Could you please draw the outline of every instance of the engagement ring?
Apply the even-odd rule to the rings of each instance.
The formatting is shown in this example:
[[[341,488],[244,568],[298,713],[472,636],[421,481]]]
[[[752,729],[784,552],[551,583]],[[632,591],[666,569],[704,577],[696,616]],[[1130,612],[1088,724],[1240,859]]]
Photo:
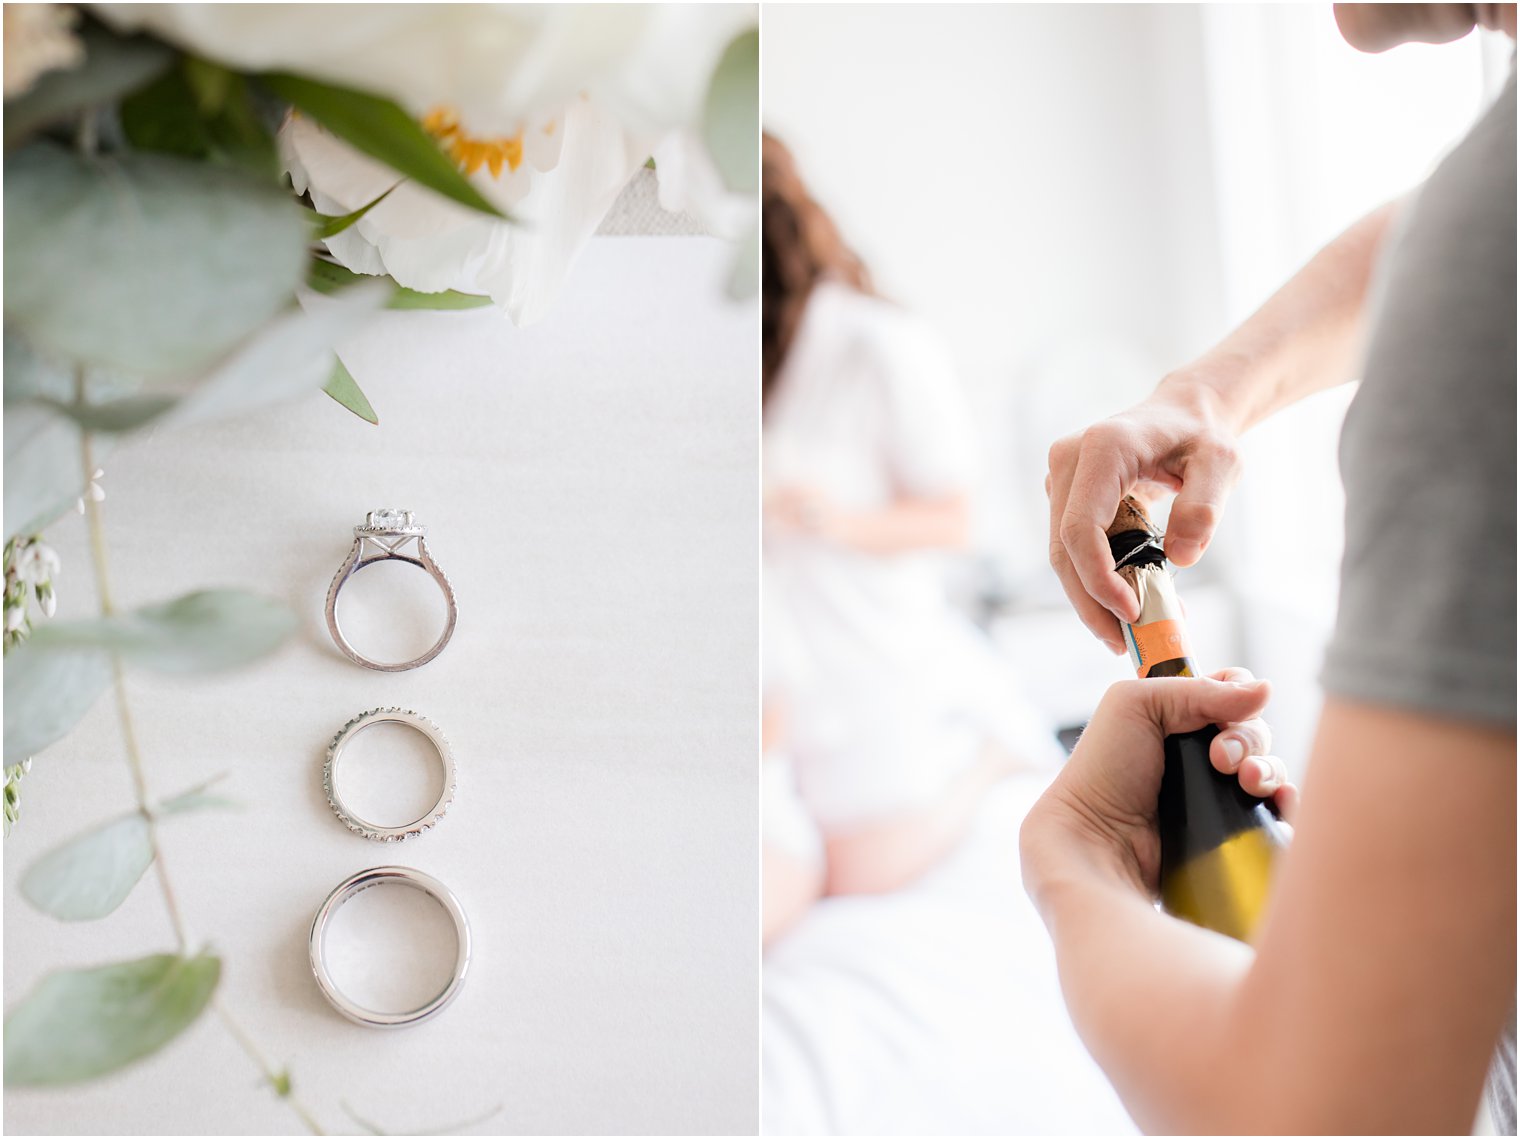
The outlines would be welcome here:
[[[341,651],[357,664],[379,671],[398,672],[420,667],[438,655],[450,640],[456,624],[457,608],[451,585],[428,551],[425,540],[425,527],[415,522],[412,511],[383,508],[369,512],[363,525],[354,527],[355,540],[348,556],[333,580],[326,599],[326,620],[333,639]],[[337,617],[338,597],[344,585],[362,568],[384,561],[398,561],[418,567],[430,575],[442,590],[447,606],[446,624],[437,642],[419,657],[402,663],[383,663],[369,659],[357,652],[344,636]],[[403,552],[415,544],[414,552]]]

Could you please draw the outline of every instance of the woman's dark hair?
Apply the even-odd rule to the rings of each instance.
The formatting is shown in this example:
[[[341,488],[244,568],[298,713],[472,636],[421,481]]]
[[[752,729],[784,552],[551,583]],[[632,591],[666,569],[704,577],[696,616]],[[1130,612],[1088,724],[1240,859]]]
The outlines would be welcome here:
[[[835,224],[808,192],[798,174],[792,154],[778,139],[766,132],[762,148],[762,400],[768,398],[800,324],[805,305],[816,282],[829,277],[864,293],[874,293],[868,272],[858,256],[844,243]]]

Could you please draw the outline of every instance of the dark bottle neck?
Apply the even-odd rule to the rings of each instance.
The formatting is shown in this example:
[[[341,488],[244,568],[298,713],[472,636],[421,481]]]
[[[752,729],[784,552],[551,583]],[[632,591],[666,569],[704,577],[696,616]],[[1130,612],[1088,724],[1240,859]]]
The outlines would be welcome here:
[[[1169,677],[1195,677],[1201,675],[1195,662],[1189,657],[1180,657],[1156,663],[1151,666],[1146,673],[1146,678]]]

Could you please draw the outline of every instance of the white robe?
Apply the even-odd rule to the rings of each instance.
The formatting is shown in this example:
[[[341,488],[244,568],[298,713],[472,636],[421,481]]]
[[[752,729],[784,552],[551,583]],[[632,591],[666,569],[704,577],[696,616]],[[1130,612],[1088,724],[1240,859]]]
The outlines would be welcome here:
[[[983,636],[947,601],[944,552],[928,550],[872,555],[771,525],[764,536],[766,685],[768,696],[785,707],[784,749],[793,759],[802,800],[826,832],[844,829],[928,802],[992,737],[1033,762],[1057,761],[1061,754],[1050,726],[1035,713]],[[971,493],[977,481],[977,434],[946,351],[923,324],[892,303],[828,282],[815,288],[764,415],[763,480],[767,496],[785,487],[812,487],[842,511],[876,511],[903,497],[925,498]]]

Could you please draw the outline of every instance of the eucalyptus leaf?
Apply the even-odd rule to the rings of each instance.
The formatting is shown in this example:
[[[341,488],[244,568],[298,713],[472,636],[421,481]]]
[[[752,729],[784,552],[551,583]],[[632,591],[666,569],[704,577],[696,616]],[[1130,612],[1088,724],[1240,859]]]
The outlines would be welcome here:
[[[97,648],[49,649],[45,638],[53,623],[38,628],[31,637],[6,654],[3,676],[4,706],[4,759],[7,764],[20,762],[38,753],[71,731],[111,682],[112,670],[109,656]]]
[[[168,673],[195,673],[225,669],[246,664],[276,649],[293,632],[297,620],[280,602],[234,589],[197,591],[167,602],[145,607],[124,615],[66,622],[52,622],[36,630],[25,646],[44,653],[101,649],[117,652],[126,663]]]
[[[4,450],[3,510],[6,541],[18,534],[37,532],[67,510],[83,492],[86,482],[81,449],[81,430],[71,419],[37,402],[6,402],[3,428]]]
[[[102,823],[50,850],[36,861],[21,878],[20,888],[24,897],[38,909],[64,921],[94,920],[107,916],[121,905],[155,858],[149,821],[141,811],[134,811]],[[213,779],[159,803],[154,814],[164,818],[204,809],[236,806],[231,800],[209,793]]]
[[[45,399],[36,402],[70,419],[85,431],[101,433],[122,433],[135,430],[159,418],[175,406],[178,401],[176,396],[152,394],[124,398],[98,404],[83,404]]]
[[[316,214],[317,224],[314,229],[315,238],[320,240],[340,234],[361,219],[371,210],[382,202],[397,187],[393,185],[373,200],[357,209],[346,214],[334,216],[330,215]]]
[[[332,376],[324,389],[325,393],[356,415],[372,424],[379,425],[378,417],[371,404],[352,376],[342,360],[337,358]]]
[[[713,75],[706,98],[702,126],[703,140],[714,163],[729,189],[738,193],[758,192],[760,182],[759,159],[759,29],[749,29],[735,37],[726,48]]]
[[[482,196],[419,123],[394,102],[384,98],[290,74],[268,73],[257,78],[274,95],[282,98],[340,138],[408,178],[460,204],[495,217],[505,216]]]
[[[228,417],[314,393],[323,388],[332,375],[335,344],[362,331],[385,304],[393,284],[376,280],[362,287],[345,290],[342,295],[313,302],[306,308],[294,307],[275,318],[231,353],[173,410],[166,421],[178,425]]]
[[[5,220],[4,307],[6,320],[44,355],[155,378],[184,377],[222,356],[289,303],[305,272],[307,232],[300,208],[275,184],[229,168],[158,154],[128,154],[88,159],[43,141],[9,156],[4,183]]]
[[[114,101],[144,85],[166,70],[176,57],[173,50],[161,42],[142,36],[122,37],[92,22],[80,32],[86,55],[81,65],[44,73],[30,90],[16,99],[6,101],[4,109],[4,144],[7,151],[40,129],[69,120],[83,110]]]
[[[10,1086],[69,1084],[104,1075],[158,1050],[194,1022],[209,1002],[220,977],[220,959],[207,953],[191,958],[162,954],[91,969],[50,973],[11,1012],[4,1023],[4,1078]]]
[[[203,787],[184,792],[161,802],[157,808],[157,813],[165,817],[205,809],[233,809],[241,805],[235,800],[225,796],[211,794]]]
[[[234,800],[211,793],[210,789],[227,776],[225,772],[158,803],[153,812],[156,817],[166,817],[181,813],[208,808],[231,808],[239,805]]]
[[[22,895],[36,908],[66,922],[100,919],[118,908],[153,861],[154,853],[148,821],[141,812],[132,812],[83,833],[44,854],[26,872],[19,883]]]
[[[756,295],[760,284],[761,262],[761,243],[758,219],[740,240],[731,265],[727,289],[728,294],[732,300],[746,300]]]
[[[72,399],[77,388],[75,370],[66,362],[42,356],[18,333],[7,324],[4,329],[3,350],[3,388],[5,401],[33,398],[49,398],[64,401]]]
[[[434,293],[423,293],[399,285],[386,307],[396,310],[465,310],[485,307],[492,304],[492,297],[464,293],[453,290],[446,290]]]

